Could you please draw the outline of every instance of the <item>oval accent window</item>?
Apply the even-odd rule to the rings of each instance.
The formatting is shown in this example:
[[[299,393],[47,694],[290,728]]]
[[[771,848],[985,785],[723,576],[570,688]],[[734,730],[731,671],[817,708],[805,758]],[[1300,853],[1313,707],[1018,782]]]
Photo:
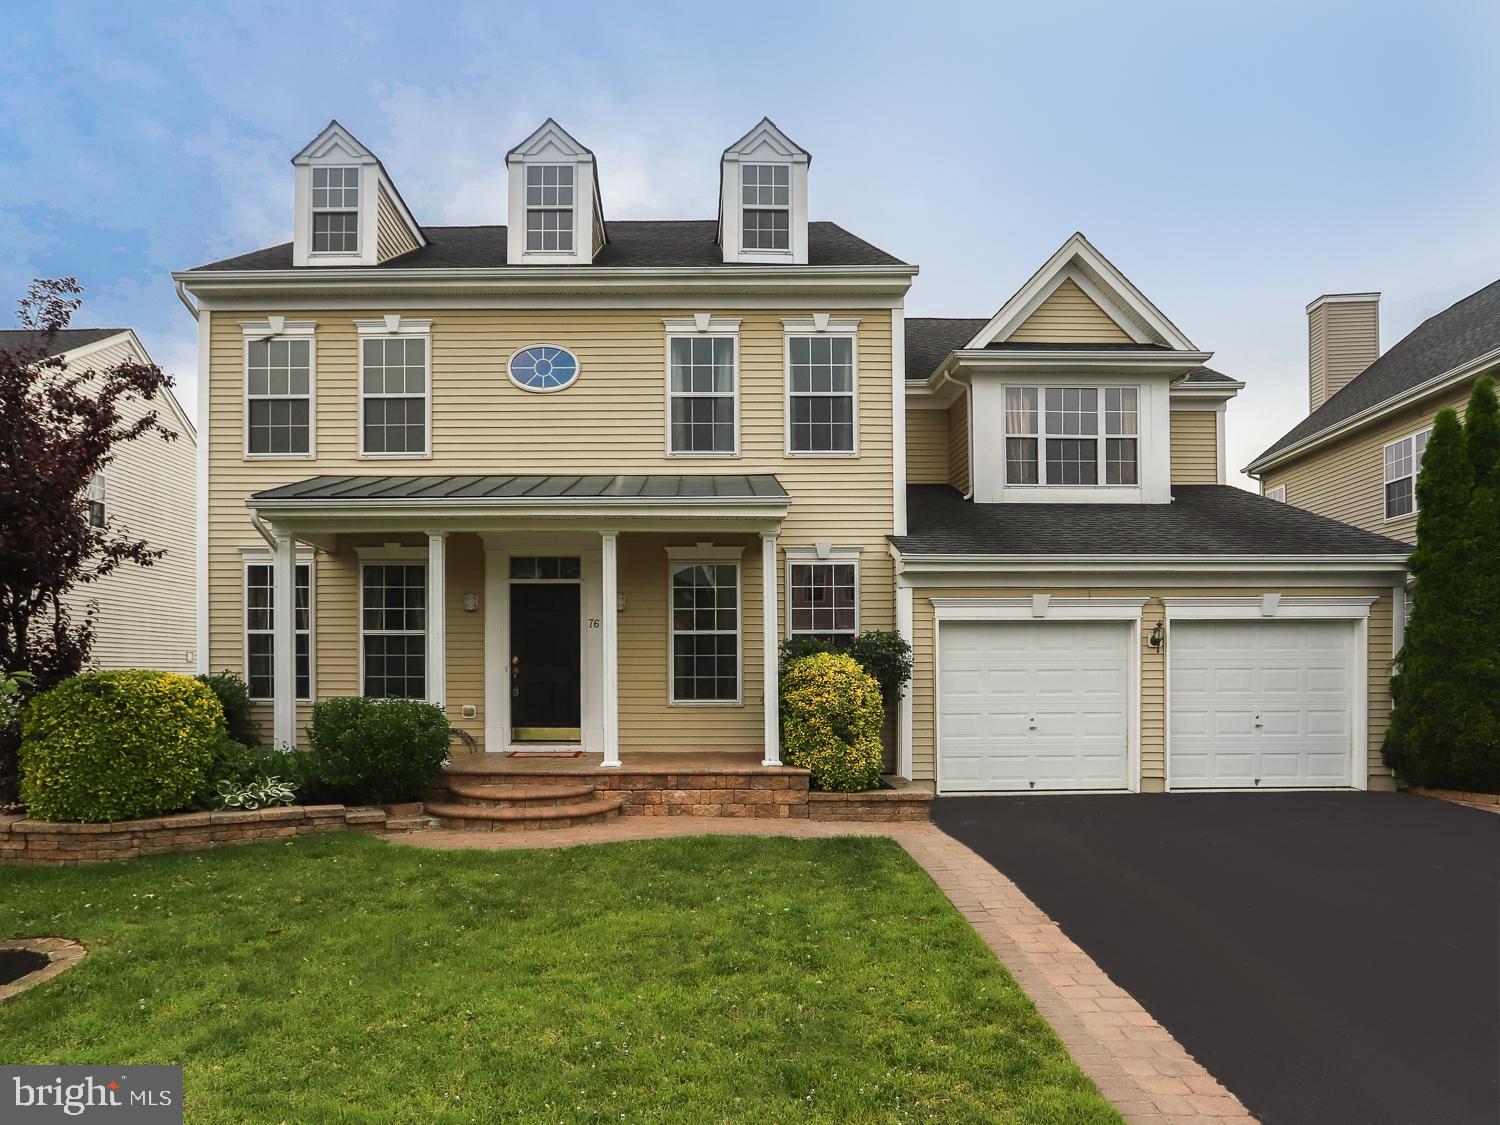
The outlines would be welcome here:
[[[522,388],[533,391],[550,391],[562,389],[571,384],[578,376],[579,366],[577,359],[569,350],[552,345],[535,345],[516,351],[510,359],[508,369],[511,380]]]

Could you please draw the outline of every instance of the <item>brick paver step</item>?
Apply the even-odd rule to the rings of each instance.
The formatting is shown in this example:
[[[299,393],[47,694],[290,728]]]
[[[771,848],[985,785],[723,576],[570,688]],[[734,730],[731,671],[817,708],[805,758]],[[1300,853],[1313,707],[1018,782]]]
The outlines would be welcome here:
[[[436,818],[444,829],[460,829],[497,831],[535,829],[558,829],[595,824],[618,816],[624,801],[620,798],[601,798],[596,800],[560,804],[499,807],[429,801],[426,805],[427,814]]]
[[[458,800],[454,803],[482,805],[493,807],[523,807],[539,805],[570,804],[596,800],[596,790],[591,784],[551,785],[480,784],[469,780],[448,779],[446,783],[447,794]]]

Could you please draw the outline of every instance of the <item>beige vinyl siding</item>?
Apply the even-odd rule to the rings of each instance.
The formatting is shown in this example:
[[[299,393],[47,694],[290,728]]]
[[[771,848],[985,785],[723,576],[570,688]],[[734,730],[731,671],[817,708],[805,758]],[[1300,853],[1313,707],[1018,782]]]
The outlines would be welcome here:
[[[81,620],[91,604],[97,606],[91,664],[101,668],[147,667],[182,673],[196,672],[196,446],[193,434],[165,399],[148,402],[122,400],[121,413],[128,423],[152,413],[177,438],[169,444],[156,435],[147,435],[118,447],[113,462],[104,469],[107,517],[115,529],[166,553],[148,568],[126,563],[99,581],[81,585],[63,599],[76,620]],[[124,361],[140,362],[146,359],[127,337],[73,361],[73,370],[102,370]]]
[[[400,214],[398,208],[383,186],[379,184],[377,204],[377,260],[383,262],[418,248],[418,243]]]
[[[906,415],[907,454],[907,482],[915,484],[949,484],[951,474],[950,462],[949,413],[944,409],[908,409]]]
[[[1467,384],[1417,406],[1388,415],[1312,452],[1276,466],[1262,474],[1265,489],[1285,485],[1287,502],[1325,516],[1411,543],[1415,543],[1416,514],[1387,521],[1384,514],[1384,445],[1431,426],[1439,409],[1453,406],[1462,417],[1471,387]]]
[[[265,545],[248,522],[245,498],[255,492],[320,474],[505,473],[774,473],[794,498],[780,535],[781,546],[827,543],[860,547],[861,628],[893,627],[893,569],[885,538],[893,527],[890,310],[851,308],[833,315],[858,317],[858,456],[794,457],[785,454],[784,316],[806,315],[798,309],[744,311],[740,336],[740,457],[668,457],[664,317],[682,315],[671,310],[487,310],[403,309],[403,315],[432,318],[432,458],[360,459],[358,452],[357,343],[354,319],[374,319],[388,310],[377,308],[297,314],[316,323],[316,458],[245,459],[243,455],[243,336],[239,322],[263,313],[213,313],[210,341],[210,656],[212,667],[242,669],[243,594],[240,548]],[[747,547],[745,568],[746,644],[745,701],[741,709],[666,708],[665,550],[644,543],[622,523],[620,585],[628,606],[621,618],[621,727],[623,752],[713,745],[759,747],[759,577],[759,541]],[[316,574],[316,692],[320,698],[358,692],[357,570],[349,535],[341,538],[336,554],[318,553]],[[463,614],[460,600],[471,572],[482,596],[482,553],[476,538],[454,534],[449,542],[448,695],[454,722],[483,733],[482,613]],[[581,362],[577,384],[557,394],[530,394],[507,381],[503,366],[513,350],[539,341],[567,346]],[[720,541],[707,524],[677,537],[677,542]],[[471,722],[458,719],[462,703],[475,703],[481,714]],[[777,575],[784,600],[785,562]],[[644,657],[624,659],[626,645]]]
[[[1309,409],[1313,411],[1372,363],[1379,356],[1379,300],[1350,302],[1326,302],[1309,314]]]
[[[1141,624],[1141,762],[1143,790],[1159,790],[1165,785],[1166,717],[1165,654],[1146,643],[1154,626],[1164,618],[1163,597],[1255,596],[1272,591],[1286,596],[1353,595],[1374,597],[1368,628],[1368,752],[1370,788],[1390,788],[1390,776],[1380,756],[1391,704],[1388,688],[1392,661],[1392,593],[1389,587],[1349,588],[1290,588],[1271,591],[1258,588],[1152,588],[1103,586],[1090,588],[1040,589],[1035,587],[921,588],[914,590],[913,656],[914,672],[911,694],[913,713],[913,780],[935,780],[936,718],[935,672],[936,668],[935,613],[931,598],[992,597],[1029,597],[1037,592],[1072,597],[1146,597]]]
[[[1170,412],[1170,474],[1172,483],[1199,484],[1219,483],[1218,450],[1218,425],[1221,415],[1215,410],[1183,410],[1175,409]]]
[[[1008,338],[1013,341],[1088,343],[1111,342],[1128,343],[1132,338],[1114,321],[1072,280],[1068,279],[1057,287]]]
[[[969,397],[967,391],[950,406],[947,413],[948,419],[950,451],[949,482],[962,493],[966,494],[971,490]]]

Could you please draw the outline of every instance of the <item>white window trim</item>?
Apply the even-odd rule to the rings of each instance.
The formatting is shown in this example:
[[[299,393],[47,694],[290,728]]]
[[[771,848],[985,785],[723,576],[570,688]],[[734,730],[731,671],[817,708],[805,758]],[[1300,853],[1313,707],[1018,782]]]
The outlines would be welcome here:
[[[366,676],[365,671],[366,655],[365,640],[367,635],[391,635],[414,636],[419,634],[415,631],[375,630],[367,633],[364,614],[364,570],[367,565],[381,565],[392,562],[407,565],[421,565],[424,570],[424,581],[426,592],[424,596],[424,629],[420,632],[424,639],[424,654],[430,641],[431,589],[431,572],[428,549],[386,544],[382,547],[356,548],[358,593],[357,610],[359,623],[357,695],[365,697]],[[424,692],[421,699],[427,698],[427,669],[424,661]]]
[[[242,459],[247,460],[307,460],[316,458],[317,417],[317,372],[316,321],[291,321],[282,316],[272,316],[263,321],[240,321],[243,336],[241,373],[242,393]],[[252,400],[249,390],[249,346],[254,339],[307,339],[309,355],[309,382],[307,395],[309,419],[308,451],[296,453],[251,453],[249,439],[249,405]],[[303,396],[254,396],[258,398],[297,398]]]
[[[317,676],[316,629],[316,565],[314,551],[298,549],[295,554],[295,565],[308,567],[309,612],[308,616],[309,692],[307,697],[297,696],[296,703],[309,703],[317,698],[316,680]],[[249,607],[246,592],[248,585],[248,571],[251,566],[274,566],[274,556],[271,551],[258,548],[241,548],[242,562],[242,576],[240,594],[242,605],[242,672],[248,688],[250,666],[248,613]],[[274,703],[274,698],[250,695],[253,703]],[[295,653],[293,664],[295,679]]]
[[[88,518],[89,526],[94,529],[104,529],[108,523],[107,479],[102,469],[92,474],[86,486],[85,499],[88,506]],[[93,506],[96,502],[99,506],[101,515],[98,524],[93,521]]]
[[[433,457],[434,431],[432,411],[433,395],[433,370],[431,320],[407,317],[399,314],[388,314],[379,320],[354,320],[358,335],[356,363],[356,390],[358,398],[357,420],[358,430],[358,458],[372,460],[429,460]],[[367,394],[364,390],[363,367],[363,344],[366,339],[393,337],[392,336],[425,338],[424,416],[425,424],[425,450],[421,452],[367,452],[364,447],[365,398],[417,398],[410,394]]]
[[[738,161],[737,208],[739,245],[743,252],[760,255],[792,256],[795,238],[792,201],[794,195],[796,170],[792,161],[751,158]],[[788,204],[784,205],[752,205],[744,203],[744,171],[747,166],[768,167],[783,167],[787,169]],[[748,247],[745,241],[745,213],[750,210],[761,211],[781,211],[786,214],[788,246],[784,248],[763,247]]]
[[[582,374],[582,365],[576,353],[570,348],[550,342],[538,341],[515,348],[506,359],[506,377],[514,387],[529,394],[553,394],[568,390],[577,384]],[[552,348],[568,355],[574,362],[575,374],[569,382],[560,386],[543,388],[527,386],[516,379],[511,366],[518,355],[535,348]]]
[[[669,706],[676,707],[705,708],[743,707],[743,678],[745,633],[743,607],[744,583],[743,547],[721,547],[699,542],[695,547],[669,547],[666,586],[667,680]],[[673,625],[673,605],[674,579],[677,572],[705,562],[732,565],[736,568],[736,691],[734,700],[677,700],[675,693],[675,673],[674,664],[676,631]]]
[[[1078,382],[1051,384],[1007,383],[1002,388],[1002,441],[1011,438],[1029,438],[1037,442],[1038,483],[1012,482],[1009,478],[1009,457],[1003,445],[1001,459],[1004,487],[1032,490],[1039,489],[1095,489],[1110,490],[1142,488],[1143,458],[1141,417],[1146,404],[1145,388],[1131,384],[1097,384]],[[1071,389],[1092,390],[1098,394],[1096,445],[1096,483],[1054,483],[1047,480],[1047,461],[1046,444],[1049,438],[1061,440],[1082,440],[1091,435],[1050,434],[1046,428],[1046,393],[1050,390],[1066,391]],[[1035,434],[1012,434],[1008,428],[1008,411],[1003,408],[1009,389],[1035,390],[1037,399],[1036,417],[1037,429]],[[1106,391],[1132,389],[1136,394],[1136,428],[1132,434],[1107,434]],[[1107,441],[1112,438],[1136,440],[1136,483],[1107,483]]]
[[[1265,489],[1264,494],[1265,498],[1281,503],[1287,503],[1287,490],[1285,485],[1280,485]]]
[[[688,458],[731,459],[740,457],[741,408],[740,379],[741,350],[740,335],[741,317],[716,317],[702,312],[690,317],[662,319],[665,330],[664,361],[665,428],[664,447],[666,455],[671,458]],[[733,405],[732,448],[727,451],[675,451],[672,446],[672,403],[675,397],[672,387],[672,341],[676,338],[693,338],[697,337],[726,337],[733,340],[734,348],[732,371],[733,387],[730,397]]]
[[[859,387],[860,375],[858,330],[860,318],[832,318],[826,313],[816,313],[809,317],[783,318],[784,334],[784,387],[783,402],[784,424],[784,454],[789,457],[857,458],[860,450],[860,432]],[[790,351],[793,338],[805,337],[816,338],[821,335],[850,338],[852,342],[851,367],[852,448],[848,450],[795,450],[792,446],[792,367]],[[841,397],[830,394],[814,394],[806,397]]]
[[[526,257],[572,258],[578,253],[579,234],[578,225],[580,174],[579,165],[573,161],[544,160],[523,163],[521,190],[522,216],[521,242]],[[569,207],[541,205],[531,206],[528,199],[529,170],[543,167],[570,168],[573,173],[573,202]],[[573,221],[567,231],[572,245],[565,249],[533,249],[529,247],[529,216],[532,211],[553,212],[569,211]]]
[[[363,163],[338,163],[328,162],[311,165],[308,174],[308,258],[357,260],[364,254],[366,233],[365,208],[366,178]],[[352,168],[357,172],[357,202],[353,209],[343,206],[336,208],[318,207],[312,203],[317,171],[334,168],[344,170]],[[322,213],[348,213],[352,210],[356,217],[356,250],[318,251],[313,249],[315,215]]]
[[[862,577],[860,562],[861,547],[836,547],[826,543],[819,543],[812,546],[789,546],[782,548],[785,559],[786,621],[785,636],[789,638],[798,635],[820,635],[815,631],[798,632],[793,629],[791,596],[793,567],[800,565],[815,565],[819,563],[843,563],[852,564],[854,568],[854,597],[855,621],[851,639],[859,636],[861,623]]]
[[[1386,443],[1382,447],[1381,463],[1382,471],[1382,486],[1381,495],[1383,522],[1389,523],[1413,518],[1421,511],[1416,488],[1420,477],[1421,462],[1416,452],[1415,442],[1418,437],[1426,435],[1430,443],[1433,426],[1427,426]],[[1410,477],[1412,484],[1412,509],[1408,512],[1395,515],[1390,515],[1386,490],[1388,485],[1408,478],[1404,476],[1391,479],[1386,476],[1386,452],[1393,447],[1407,441],[1412,443],[1412,460],[1413,468]]]

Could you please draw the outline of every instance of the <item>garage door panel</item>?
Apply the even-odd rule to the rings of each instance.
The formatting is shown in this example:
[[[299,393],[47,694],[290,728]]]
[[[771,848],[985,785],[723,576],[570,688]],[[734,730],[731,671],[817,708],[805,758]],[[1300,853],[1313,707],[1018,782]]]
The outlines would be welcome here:
[[[1169,776],[1173,788],[1327,786],[1351,783],[1353,742],[1352,700],[1354,628],[1351,623],[1332,621],[1242,620],[1221,622],[1179,621],[1172,626],[1169,654]]]
[[[943,791],[1056,790],[1126,787],[1129,626],[1124,623],[1023,621],[1019,622],[944,622],[939,629],[939,783]]]

